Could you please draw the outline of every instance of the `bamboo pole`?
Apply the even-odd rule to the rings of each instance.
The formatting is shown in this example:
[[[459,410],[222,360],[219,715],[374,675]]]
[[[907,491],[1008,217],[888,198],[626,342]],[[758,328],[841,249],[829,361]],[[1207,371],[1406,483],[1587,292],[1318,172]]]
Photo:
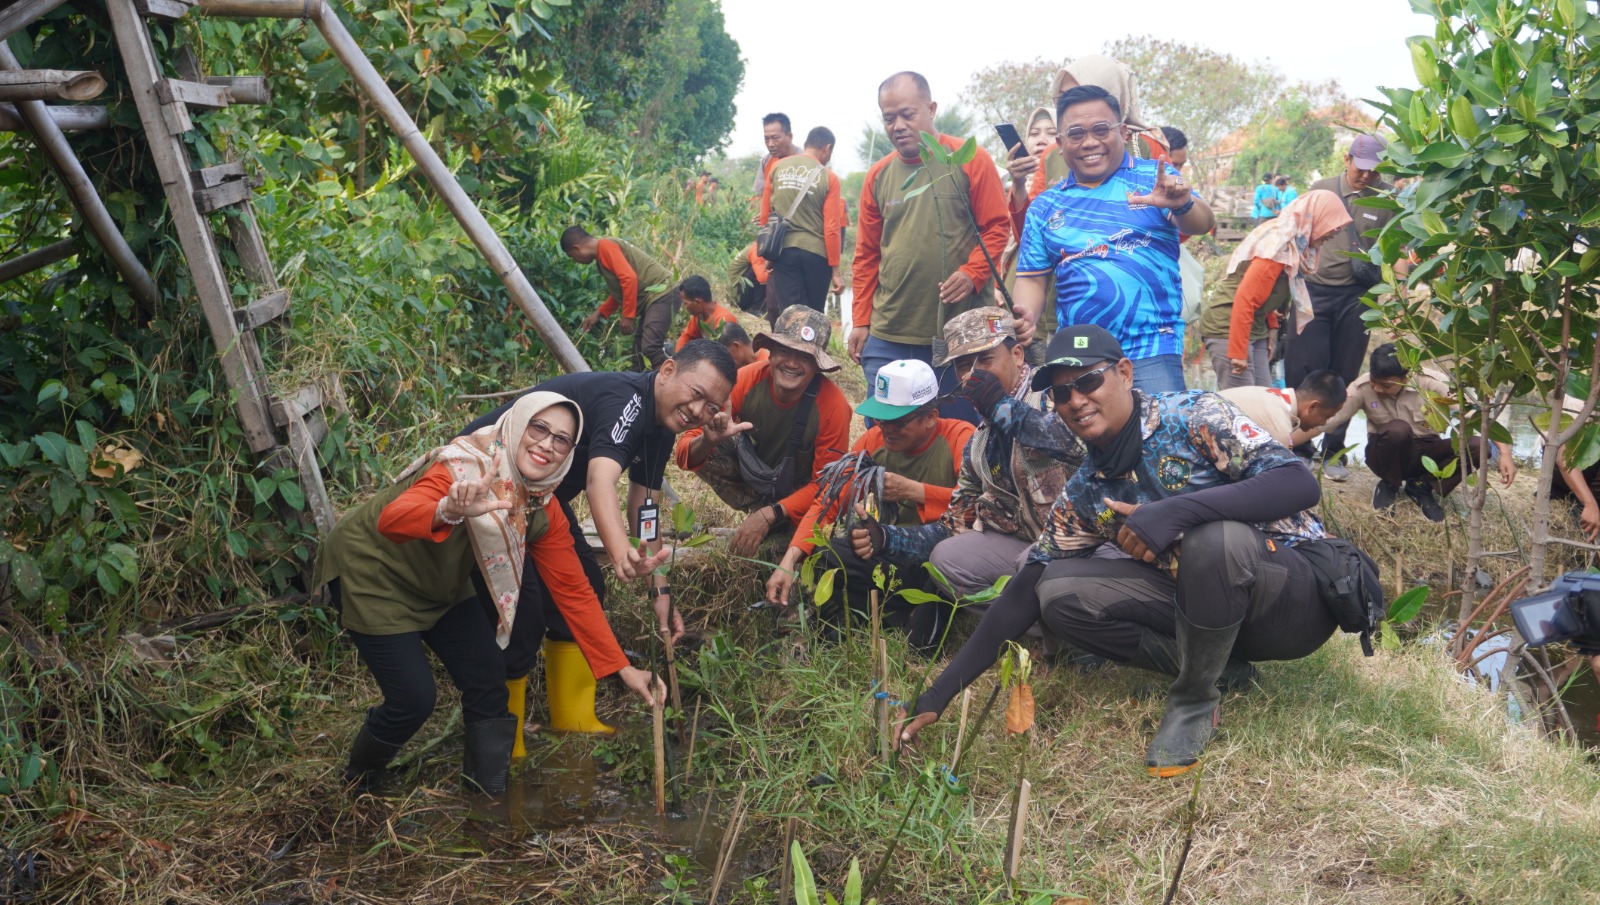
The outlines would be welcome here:
[[[744,804],[746,787],[742,784],[736,807],[724,836],[718,863],[714,874],[712,884],[706,905],[716,905],[718,895],[737,846],[744,824],[748,809]]]
[[[77,253],[79,246],[78,238],[73,237],[51,244],[0,263],[0,283],[49,265]]]
[[[687,783],[692,772],[692,761],[696,742],[701,703],[701,699],[696,697],[696,704],[690,726],[687,745],[687,754],[683,762],[683,780]]]
[[[30,100],[77,101],[87,101],[99,96],[106,89],[106,82],[98,73],[91,71],[43,70],[20,69],[11,71],[0,72],[0,100],[9,101]]]
[[[18,0],[0,11],[0,43],[38,19],[63,4],[66,0]]]
[[[1026,818],[1032,784],[1026,779],[1021,779],[1018,790],[1009,828],[1005,857],[1004,872],[1008,883],[1014,883],[1016,878],[1025,836]]]
[[[792,870],[793,866],[791,854],[797,833],[798,827],[798,817],[790,816],[787,820],[780,860],[781,866],[778,893],[778,905],[787,905],[790,901],[793,894],[793,877]]]
[[[79,131],[108,128],[110,124],[109,114],[105,106],[76,106],[66,107],[46,106],[46,113],[61,131]],[[28,127],[14,105],[0,102],[0,132],[20,132],[29,131]]]
[[[957,736],[953,755],[951,759],[952,771],[958,763],[959,765],[968,719],[971,696],[970,687],[963,689],[961,701]]]
[[[209,16],[240,17],[308,18],[314,22],[355,83],[391,128],[429,182],[505,286],[510,296],[522,309],[560,365],[569,373],[590,370],[580,353],[537,294],[497,234],[424,137],[414,121],[342,23],[335,8],[322,0],[202,0],[198,7]]]
[[[662,634],[663,647],[666,666],[668,687],[678,726],[680,744],[685,741],[681,722],[683,710],[676,666],[675,647],[671,639],[670,631]]]
[[[888,697],[876,698],[876,718],[880,757],[886,760],[890,757],[891,747],[889,729],[889,715],[890,707]],[[878,638],[876,656],[881,681],[880,691],[887,695],[888,663],[886,639]]]
[[[78,210],[83,214],[85,222],[128,285],[131,294],[142,304],[153,306],[159,302],[159,293],[153,280],[127,244],[57,124],[41,101],[26,100],[16,103],[16,109],[34,136],[36,142],[59,174]],[[9,47],[0,41],[0,72],[15,71],[22,69]]]

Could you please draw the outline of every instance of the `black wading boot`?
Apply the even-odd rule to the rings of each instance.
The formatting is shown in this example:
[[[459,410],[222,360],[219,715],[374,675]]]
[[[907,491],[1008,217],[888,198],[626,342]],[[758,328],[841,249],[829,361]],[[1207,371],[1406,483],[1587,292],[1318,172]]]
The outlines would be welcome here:
[[[1196,765],[1206,744],[1214,734],[1220,693],[1218,683],[1228,663],[1241,623],[1218,629],[1204,629],[1191,625],[1180,610],[1176,615],[1176,645],[1180,655],[1180,667],[1177,678],[1169,688],[1165,712],[1147,754],[1147,768],[1152,776],[1168,778],[1183,774]]]
[[[1141,626],[1139,646],[1134,656],[1124,665],[1173,677],[1179,676],[1180,668],[1177,640]],[[1246,691],[1257,683],[1259,676],[1257,668],[1249,661],[1230,657],[1217,680],[1218,687],[1223,692]]]
[[[354,794],[375,794],[379,792],[389,764],[402,746],[382,741],[372,734],[368,724],[364,722],[351,747],[348,764],[344,772],[344,781]]]
[[[508,715],[466,724],[462,772],[463,782],[468,791],[496,795],[504,793],[507,787],[511,756],[516,739],[517,717]]]

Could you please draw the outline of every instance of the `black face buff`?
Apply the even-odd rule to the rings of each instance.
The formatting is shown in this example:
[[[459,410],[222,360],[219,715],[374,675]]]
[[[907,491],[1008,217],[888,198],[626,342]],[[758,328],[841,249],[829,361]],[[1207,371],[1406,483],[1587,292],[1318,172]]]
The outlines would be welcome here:
[[[1142,421],[1139,397],[1135,396],[1131,414],[1122,428],[1109,444],[1102,448],[1089,443],[1087,459],[1089,465],[1107,477],[1118,477],[1130,473],[1139,461],[1142,445]]]

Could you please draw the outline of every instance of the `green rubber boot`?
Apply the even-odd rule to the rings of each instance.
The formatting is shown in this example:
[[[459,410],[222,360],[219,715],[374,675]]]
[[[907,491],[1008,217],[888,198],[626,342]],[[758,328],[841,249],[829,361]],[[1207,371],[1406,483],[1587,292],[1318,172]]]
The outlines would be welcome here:
[[[1138,648],[1134,656],[1124,665],[1173,677],[1178,676],[1180,667],[1177,641],[1173,638],[1140,626],[1140,639]],[[1217,681],[1220,690],[1226,692],[1247,690],[1258,682],[1259,674],[1257,668],[1249,661],[1230,657]]]
[[[1168,690],[1166,710],[1147,753],[1146,764],[1151,776],[1170,778],[1185,773],[1199,763],[1201,754],[1215,731],[1220,695],[1218,682],[1228,663],[1241,623],[1218,629],[1205,629],[1192,626],[1180,610],[1176,617],[1176,645],[1181,665],[1177,677]]]

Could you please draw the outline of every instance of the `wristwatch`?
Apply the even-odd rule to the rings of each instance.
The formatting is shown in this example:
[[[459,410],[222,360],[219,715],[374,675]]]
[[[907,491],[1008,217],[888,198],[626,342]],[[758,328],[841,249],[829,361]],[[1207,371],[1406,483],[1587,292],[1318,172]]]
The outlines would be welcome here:
[[[671,596],[672,592],[670,584],[664,584],[655,590],[655,597],[666,596]]]
[[[781,503],[774,503],[769,507],[773,514],[773,519],[771,524],[775,526],[781,523],[787,519],[787,514]]]

